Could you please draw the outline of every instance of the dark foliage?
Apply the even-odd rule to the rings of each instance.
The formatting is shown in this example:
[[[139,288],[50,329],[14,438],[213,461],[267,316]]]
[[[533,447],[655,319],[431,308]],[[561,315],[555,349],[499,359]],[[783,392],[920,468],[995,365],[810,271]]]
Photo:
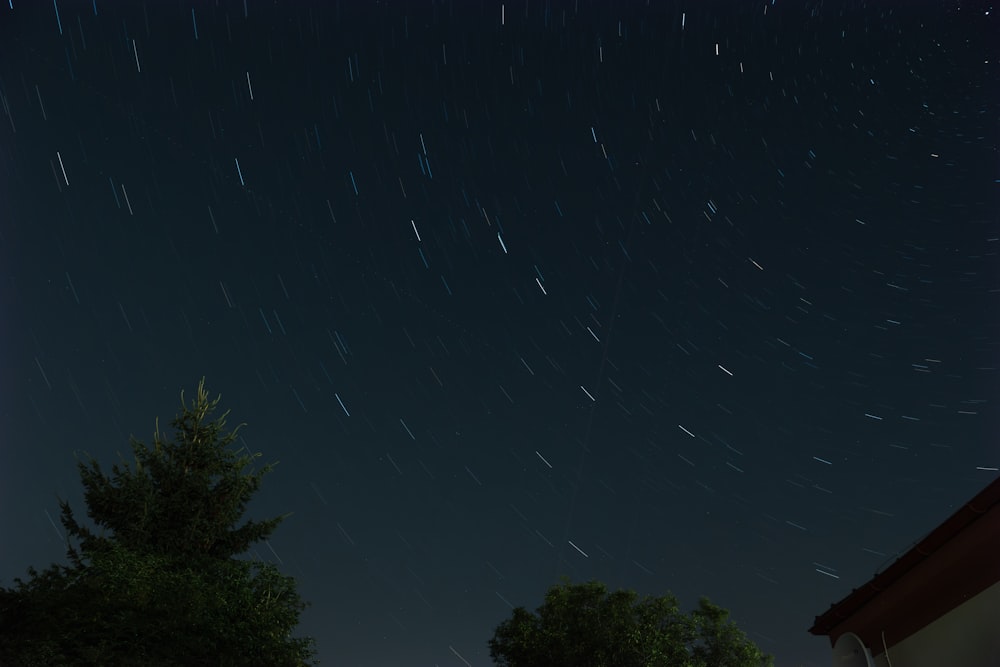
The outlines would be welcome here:
[[[518,606],[511,617],[499,625],[489,643],[491,657],[499,667],[770,667],[773,659],[760,651],[728,618],[727,611],[702,598],[697,609],[686,615],[680,611],[677,600],[670,595],[639,599],[635,591],[608,592],[604,585],[595,581],[575,585],[565,582],[550,588],[542,605],[533,614]]]
[[[152,448],[132,439],[133,465],[115,465],[107,476],[94,459],[78,463],[90,520],[101,530],[99,534],[77,522],[68,503],[61,500],[62,522],[72,541],[67,544],[68,566],[55,564],[41,572],[29,568],[27,580],[17,579],[14,589],[0,588],[0,663],[15,667],[40,665],[267,666],[314,664],[314,640],[291,637],[304,606],[292,578],[282,575],[273,565],[235,558],[270,536],[284,517],[239,523],[247,505],[272,465],[246,472],[259,454],[239,454],[231,448],[238,430],[226,431],[226,413],[211,421],[220,399],[210,400],[202,380],[190,405],[182,401],[182,409],[172,422],[173,440],[165,442],[157,427]]]

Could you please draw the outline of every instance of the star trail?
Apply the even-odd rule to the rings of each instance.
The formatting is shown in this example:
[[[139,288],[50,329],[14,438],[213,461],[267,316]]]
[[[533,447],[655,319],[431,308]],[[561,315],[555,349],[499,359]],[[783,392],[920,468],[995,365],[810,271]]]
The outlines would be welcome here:
[[[316,637],[323,665],[491,665],[486,641],[516,605],[534,609],[561,575],[654,595],[672,591],[689,610],[703,594],[719,604],[778,665],[828,665],[829,645],[806,631],[815,617],[885,566],[996,477],[998,321],[997,25],[992,13],[957,3],[407,2],[14,2],[0,9],[0,577],[3,582],[65,557],[56,496],[83,508],[74,455],[85,451],[110,467],[133,435],[146,443],[202,377],[243,429],[240,443],[278,465],[248,512],[257,517],[293,513],[254,557],[277,563],[309,602],[299,632]]]

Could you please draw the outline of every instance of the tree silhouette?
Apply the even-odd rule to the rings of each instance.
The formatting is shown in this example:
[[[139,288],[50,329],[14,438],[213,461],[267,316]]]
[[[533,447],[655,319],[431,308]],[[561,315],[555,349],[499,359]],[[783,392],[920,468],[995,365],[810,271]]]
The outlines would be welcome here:
[[[728,612],[702,597],[697,608],[688,615],[681,613],[677,599],[670,595],[639,599],[635,591],[620,590],[609,594],[604,584],[594,581],[574,585],[564,580],[549,589],[541,606],[533,614],[520,606],[513,610],[512,616],[497,627],[489,645],[494,663],[501,667],[771,667],[773,659],[763,653],[731,622],[727,622]]]
[[[248,503],[274,464],[247,471],[260,454],[240,453],[232,447],[240,427],[226,431],[227,412],[212,420],[221,398],[211,400],[202,380],[190,405],[181,393],[182,411],[172,420],[173,438],[165,441],[157,426],[151,448],[132,438],[133,465],[115,464],[107,475],[93,458],[78,463],[88,515],[100,533],[78,523],[67,501],[60,501],[62,523],[71,539],[67,544],[68,566],[55,564],[41,572],[29,567],[29,580],[16,579],[14,589],[0,589],[0,660],[14,666],[51,665],[208,665],[257,666],[314,664],[314,639],[291,637],[304,606],[291,577],[284,576],[272,564],[235,558],[268,538],[287,515],[261,521],[240,522]]]

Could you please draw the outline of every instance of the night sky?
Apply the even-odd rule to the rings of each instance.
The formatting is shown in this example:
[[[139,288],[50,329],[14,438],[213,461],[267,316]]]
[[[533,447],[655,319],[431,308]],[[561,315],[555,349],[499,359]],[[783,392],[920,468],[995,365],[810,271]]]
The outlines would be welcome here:
[[[173,415],[201,377],[245,428],[240,443],[278,464],[249,511],[255,517],[294,513],[255,554],[296,577],[309,607],[300,623],[329,666],[490,665],[487,641],[514,605],[534,609],[561,575],[655,595],[673,591],[687,610],[706,594],[782,665],[828,665],[829,643],[806,633],[815,617],[885,566],[996,477],[998,327],[997,54],[995,15],[960,3],[532,2],[112,2],[14,1],[0,17],[0,583],[65,557],[56,496],[84,511],[75,456],[87,451],[108,467]]]

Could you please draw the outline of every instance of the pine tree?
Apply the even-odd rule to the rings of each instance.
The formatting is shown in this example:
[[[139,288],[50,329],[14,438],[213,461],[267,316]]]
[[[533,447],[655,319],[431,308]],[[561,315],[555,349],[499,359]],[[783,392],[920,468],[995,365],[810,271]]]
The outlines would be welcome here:
[[[69,566],[54,565],[40,573],[30,567],[28,581],[17,580],[15,589],[0,589],[0,659],[14,665],[235,665],[313,665],[314,640],[291,637],[304,605],[296,590],[294,579],[283,575],[271,564],[240,559],[254,544],[266,540],[286,516],[239,524],[249,502],[274,463],[255,471],[249,468],[259,455],[233,449],[239,427],[226,431],[227,412],[212,420],[221,398],[210,400],[203,379],[189,405],[181,394],[182,410],[173,420],[173,439],[165,440],[157,426],[151,448],[132,438],[133,465],[115,464],[107,475],[93,458],[78,463],[88,515],[100,533],[78,523],[67,501],[60,501],[61,520],[71,540],[66,543]]]

